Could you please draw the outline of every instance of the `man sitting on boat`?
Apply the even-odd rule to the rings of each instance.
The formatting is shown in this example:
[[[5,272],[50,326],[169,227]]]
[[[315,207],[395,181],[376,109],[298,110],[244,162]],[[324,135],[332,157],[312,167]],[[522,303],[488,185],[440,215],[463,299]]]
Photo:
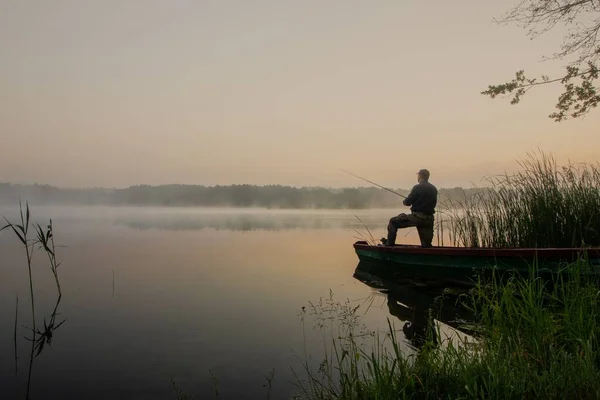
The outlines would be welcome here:
[[[434,216],[438,192],[436,187],[429,182],[430,172],[426,169],[421,169],[417,174],[417,179],[418,183],[412,189],[408,196],[403,201],[403,205],[411,207],[411,214],[402,213],[390,219],[387,229],[388,231],[387,239],[382,238],[383,245],[394,246],[398,229],[412,227],[416,227],[421,243],[422,247],[432,247],[432,242],[434,234]]]

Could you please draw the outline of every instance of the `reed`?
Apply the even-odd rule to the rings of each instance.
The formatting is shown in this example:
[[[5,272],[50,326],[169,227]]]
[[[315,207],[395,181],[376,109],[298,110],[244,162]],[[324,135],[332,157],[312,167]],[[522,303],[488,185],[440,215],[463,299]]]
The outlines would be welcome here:
[[[23,247],[25,253],[29,284],[30,294],[32,329],[33,336],[30,340],[32,344],[30,355],[30,359],[28,373],[28,382],[27,386],[26,399],[29,399],[31,377],[36,338],[36,331],[35,300],[33,284],[32,269],[32,261],[35,243],[33,240],[29,239],[30,217],[30,210],[27,201],[25,210],[23,210],[22,203],[19,201],[20,220],[20,224],[11,222],[4,217],[6,224],[0,230],[11,229],[16,236]],[[15,356],[17,353],[17,345],[15,340]],[[15,363],[19,360],[15,357]],[[15,318],[18,319],[18,313]],[[17,371],[17,364],[15,368]]]
[[[44,250],[48,258],[51,270],[54,277],[59,299],[62,297],[62,292],[58,275],[58,268],[60,265],[56,258],[56,247],[54,239],[52,218],[50,219],[45,231],[40,224],[35,224],[37,242],[40,246],[40,249]]]
[[[18,292],[16,296],[15,315],[14,323],[13,336],[14,356],[15,364],[15,376],[18,376],[18,354],[17,337],[18,315]]]
[[[543,281],[532,274],[526,277],[517,275],[505,280],[480,281],[472,291],[460,298],[460,302],[475,313],[475,336],[468,340],[441,340],[440,329],[428,329],[423,347],[413,355],[403,353],[394,325],[388,319],[388,331],[386,335],[373,335],[373,345],[361,345],[353,329],[347,330],[345,335],[328,337],[330,351],[323,358],[322,367],[314,372],[307,363],[303,364],[307,380],[299,381],[296,399],[473,399],[540,398],[554,399],[573,398],[591,399],[600,397],[600,295],[597,282],[582,279],[580,273],[585,263],[581,262],[569,266],[552,281]],[[356,316],[351,313],[345,317],[354,320]],[[346,326],[358,326],[354,323]]]
[[[55,330],[62,325],[65,321],[57,322],[58,308],[62,295],[58,271],[60,264],[57,260],[52,221],[51,219],[45,230],[38,224],[32,224],[29,205],[26,200],[25,209],[19,200],[19,209],[20,223],[12,223],[4,216],[6,224],[0,228],[0,232],[6,230],[12,231],[18,239],[24,250],[28,275],[31,309],[31,326],[26,328],[32,332],[32,337],[25,337],[31,344],[25,399],[29,399],[31,386],[33,365],[34,358],[40,355],[45,346],[50,344]],[[37,328],[36,317],[35,296],[32,271],[33,261],[33,255],[35,251],[36,245],[47,255],[58,293],[54,308],[48,319],[44,318],[42,331]],[[15,363],[15,373],[18,374],[18,356],[17,337],[18,315],[18,295],[17,295],[13,336]],[[30,230],[33,225],[36,233],[36,238],[30,238]]]
[[[598,165],[569,163],[565,166],[558,166],[553,156],[540,152],[539,157],[529,154],[527,159],[518,162],[520,169],[517,173],[485,178],[491,184],[487,190],[483,190],[464,200],[449,200],[444,203],[445,211],[450,215],[448,227],[451,240],[455,246],[508,248],[539,247],[580,247],[600,245],[600,169]]]
[[[6,225],[0,228],[0,232],[6,229],[11,229],[17,237],[23,247],[25,253],[28,272],[31,305],[32,323],[33,329],[34,331],[36,326],[35,313],[35,306],[32,271],[31,269],[32,265],[32,260],[34,249],[34,242],[28,238],[30,223],[30,210],[27,201],[25,210],[23,210],[22,203],[19,201],[20,220],[21,224],[11,223],[8,219],[4,218]]]
[[[371,232],[366,224],[356,215],[354,215],[356,219],[360,222],[365,229],[368,235],[366,238],[361,232],[356,229],[352,229],[360,236],[354,238],[365,241],[371,245],[376,245],[377,243]]]
[[[177,400],[195,400],[195,397],[188,394],[181,389],[176,383],[171,376],[170,378],[169,378],[175,392],[175,393]]]

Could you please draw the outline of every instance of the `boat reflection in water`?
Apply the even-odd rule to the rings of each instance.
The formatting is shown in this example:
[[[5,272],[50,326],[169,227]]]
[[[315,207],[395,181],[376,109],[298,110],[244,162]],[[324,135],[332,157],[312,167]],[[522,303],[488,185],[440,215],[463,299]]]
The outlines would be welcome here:
[[[439,338],[440,334],[452,340],[458,337],[465,338],[470,333],[466,326],[473,316],[461,303],[459,298],[461,294],[466,294],[468,289],[463,287],[450,287],[439,281],[418,279],[414,276],[404,275],[397,269],[386,267],[379,264],[362,261],[356,267],[353,277],[358,280],[386,295],[389,313],[404,323],[402,329],[407,342],[416,349],[422,348],[428,337],[434,344],[438,344],[446,338]]]

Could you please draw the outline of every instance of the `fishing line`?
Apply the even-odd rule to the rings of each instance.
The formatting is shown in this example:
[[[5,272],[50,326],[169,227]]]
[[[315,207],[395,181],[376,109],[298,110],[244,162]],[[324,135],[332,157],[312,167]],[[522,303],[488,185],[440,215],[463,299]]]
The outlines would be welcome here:
[[[403,195],[390,189],[380,185],[367,179],[363,178],[348,171],[341,169],[342,171],[372,184],[383,189],[395,194],[401,197],[406,199],[406,196]]]

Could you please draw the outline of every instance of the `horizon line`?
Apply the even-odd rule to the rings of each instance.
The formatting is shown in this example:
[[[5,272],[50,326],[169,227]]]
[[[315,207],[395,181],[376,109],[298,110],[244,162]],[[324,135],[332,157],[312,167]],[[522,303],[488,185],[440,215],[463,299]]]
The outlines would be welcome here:
[[[337,187],[332,186],[290,185],[282,184],[278,183],[264,184],[234,183],[230,184],[215,184],[211,185],[205,184],[174,183],[156,184],[145,184],[141,183],[124,187],[95,186],[81,187],[72,187],[58,186],[45,183],[33,182],[35,183],[24,183],[0,182],[0,186],[4,185],[38,187],[48,187],[61,190],[124,190],[139,187],[147,187],[154,188],[172,186],[202,187],[209,188],[223,187],[244,186],[259,187],[259,188],[276,186],[285,188],[304,189],[355,189],[357,188],[385,190],[374,185],[339,186]],[[478,187],[474,186],[469,187],[457,186],[449,186],[451,187],[440,186],[437,190],[466,189],[481,189],[489,187],[487,186]],[[402,188],[398,187],[393,189],[400,190],[410,191],[411,189]]]

